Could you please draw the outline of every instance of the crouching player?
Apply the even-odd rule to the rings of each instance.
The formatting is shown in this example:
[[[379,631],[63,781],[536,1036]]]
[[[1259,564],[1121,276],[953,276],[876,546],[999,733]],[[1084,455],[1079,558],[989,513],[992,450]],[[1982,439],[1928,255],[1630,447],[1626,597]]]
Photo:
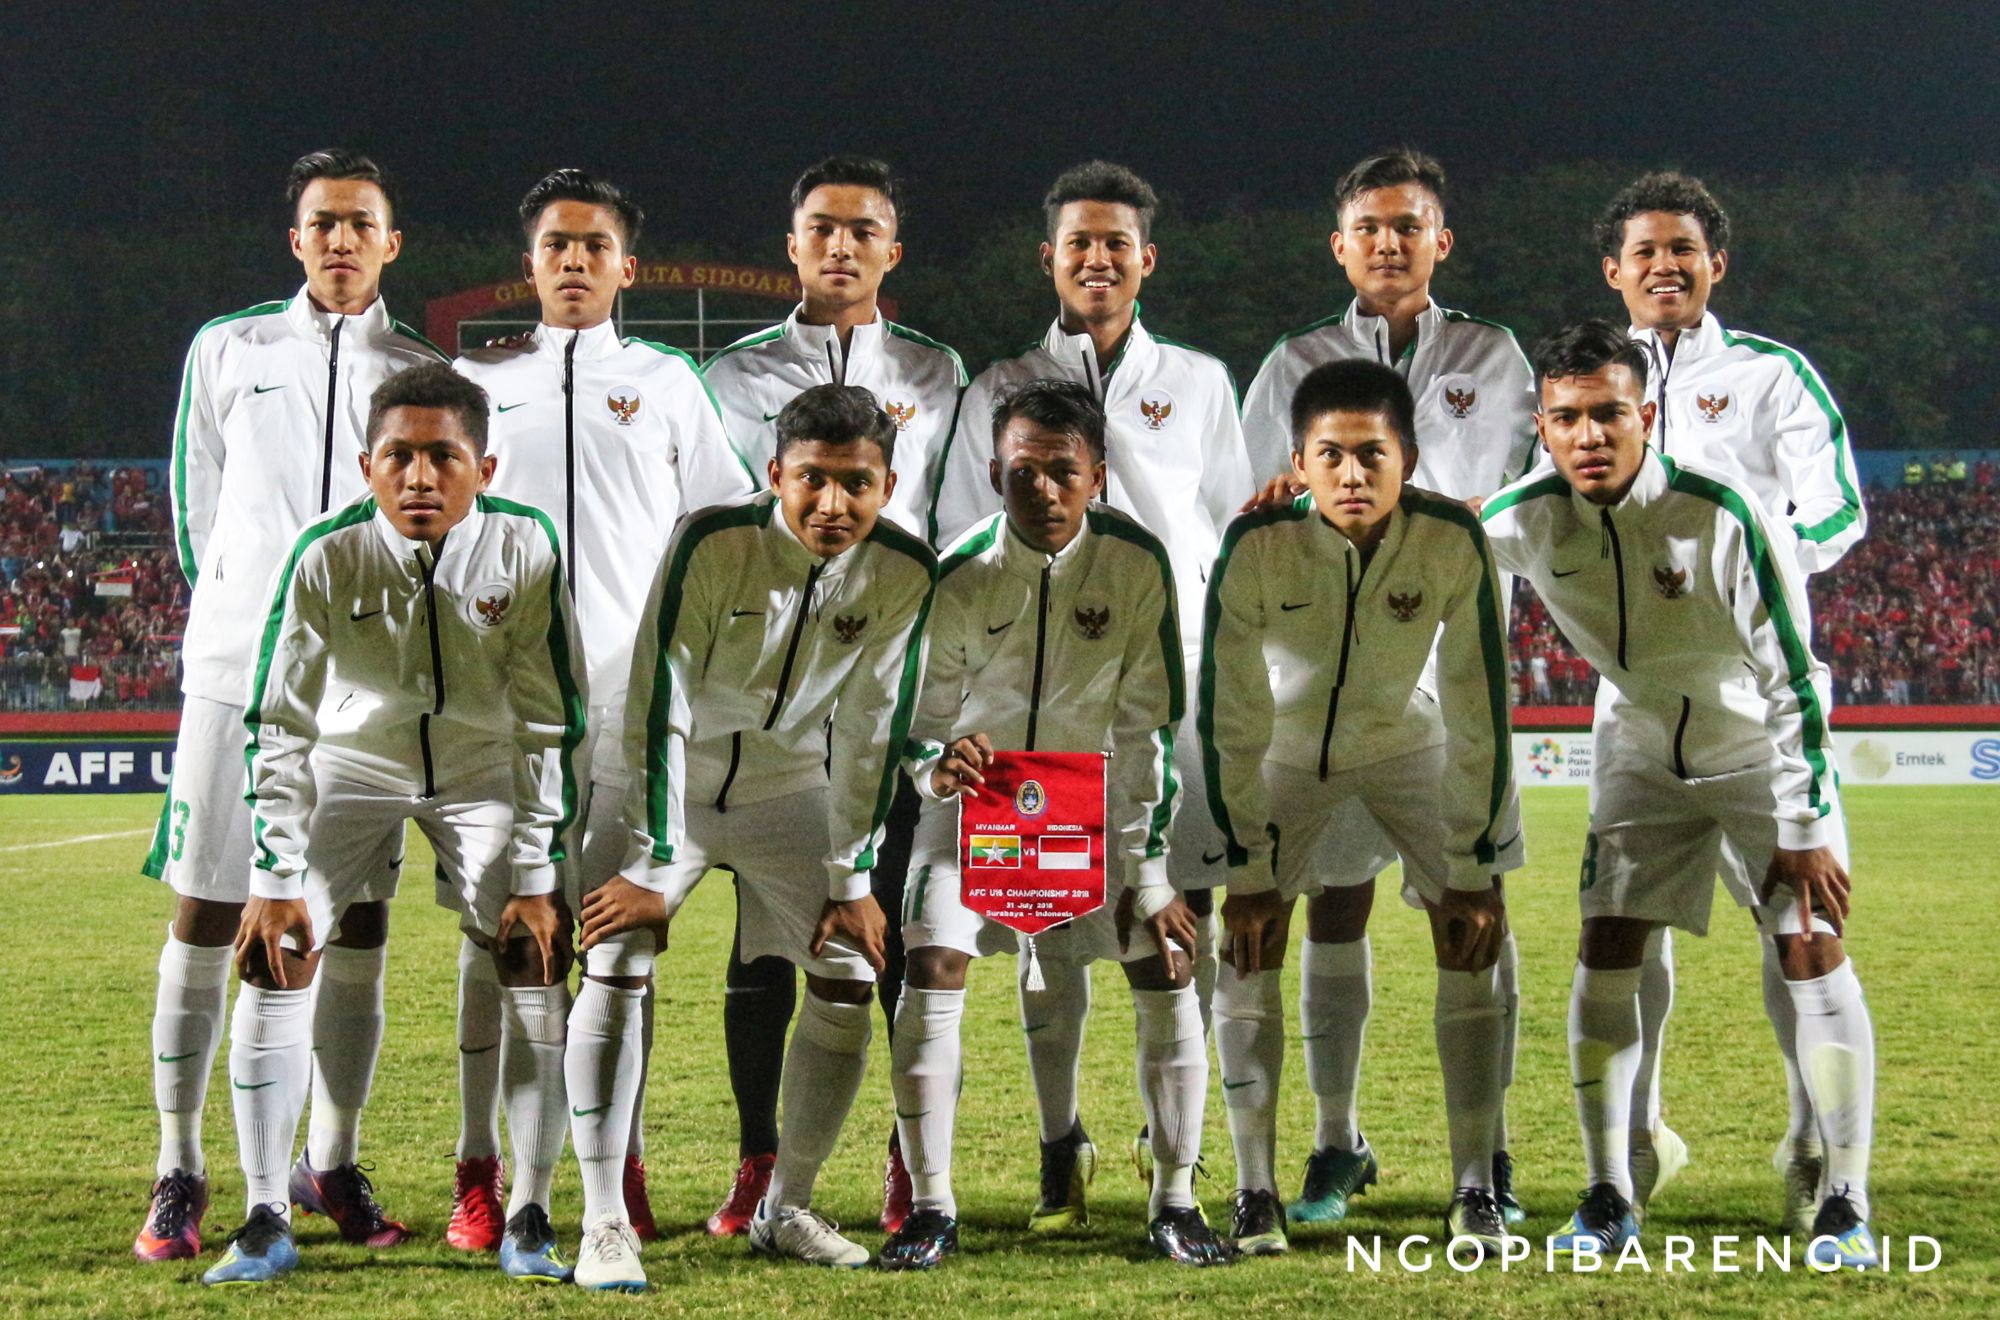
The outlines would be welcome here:
[[[278,576],[245,711],[255,844],[249,901],[235,943],[242,988],[231,1029],[229,1069],[250,1214],[206,1284],[261,1284],[296,1267],[285,1181],[310,1056],[312,983],[324,947],[350,905],[365,896],[381,838],[415,820],[463,898],[462,926],[495,957],[510,1031],[533,1043],[532,1076],[510,1084],[507,1105],[518,1175],[502,1250],[502,1267],[519,1278],[566,1279],[547,1216],[550,1181],[564,1135],[562,1074],[569,925],[554,890],[578,790],[568,761],[584,730],[581,659],[553,529],[542,513],[482,495],[496,464],[485,452],[488,401],[477,387],[442,364],[412,368],[378,387],[370,402],[362,469],[372,495],[306,527]]]
[[[1497,579],[1477,520],[1460,504],[1404,484],[1418,461],[1410,391],[1396,371],[1371,362],[1323,364],[1303,379],[1292,401],[1293,466],[1307,491],[1289,504],[1241,516],[1230,526],[1208,588],[1199,716],[1211,808],[1230,850],[1224,957],[1235,970],[1220,976],[1215,1004],[1217,1045],[1238,1169],[1233,1228],[1240,1249],[1265,1255],[1287,1249],[1274,1172],[1276,1095],[1285,1044],[1278,984],[1294,900],[1314,886],[1316,845],[1329,820],[1358,804],[1403,857],[1406,895],[1429,914],[1438,971],[1435,1016],[1454,1184],[1446,1231],[1497,1250],[1506,1234],[1493,1183],[1494,1121],[1504,1089],[1505,999],[1495,965],[1506,926],[1500,876],[1523,863],[1519,809],[1510,763],[1507,670]],[[1333,888],[1313,909],[1305,956],[1308,981],[1364,938],[1373,889]],[[1308,1075],[1321,1106],[1352,1110],[1361,1034],[1329,1042],[1307,1012]],[[1374,1156],[1363,1141],[1357,1151],[1315,1151],[1314,1160],[1343,1159],[1355,1167],[1354,1192],[1373,1179]],[[1419,685],[1436,639],[1437,694]]]
[[[1875,1079],[1871,1018],[1841,938],[1849,897],[1845,836],[1827,723],[1828,671],[1810,652],[1808,602],[1791,537],[1746,490],[1675,464],[1648,445],[1656,406],[1647,400],[1648,355],[1621,330],[1590,320],[1544,340],[1535,353],[1540,429],[1556,473],[1515,482],[1487,502],[1482,516],[1498,563],[1530,580],[1564,634],[1617,689],[1596,715],[1590,828],[1581,867],[1582,928],[1569,1017],[1570,1053],[1589,1187],[1555,1250],[1617,1252],[1637,1230],[1627,1138],[1633,1081],[1643,1049],[1639,1000],[1643,949],[1660,926],[1707,932],[1717,849],[1727,846],[1748,865],[1724,870],[1725,883],[1774,945],[1798,1019],[1798,1051],[1826,1157],[1809,1253],[1819,1265],[1873,1267],[1878,1258],[1868,1221],[1867,1179]]]
[[[971,912],[960,901],[958,797],[970,797],[995,749],[1110,753],[1106,855],[1116,860],[1103,908],[1036,937],[1040,961],[1080,969],[1101,956],[1120,960],[1135,997],[1140,1085],[1154,1159],[1149,1239],[1166,1258],[1193,1265],[1225,1263],[1232,1256],[1204,1221],[1190,1193],[1208,1081],[1204,1031],[1190,976],[1196,922],[1166,876],[1167,834],[1178,796],[1172,737],[1185,703],[1172,574],[1163,544],[1129,516],[1092,503],[1105,487],[1104,414],[1085,385],[1038,379],[1004,396],[993,411],[990,479],[1005,508],[975,525],[944,556],[909,769],[925,802],[915,838],[902,924],[910,965],[895,1030],[893,1078],[901,1143],[913,1182],[913,1212],[882,1250],[886,1269],[930,1269],[958,1247],[951,1155],[961,1069],[960,1028],[970,958],[1015,947],[1014,933]],[[1067,1171],[1042,1201],[1067,1213]]]
[[[785,957],[805,970],[808,993],[783,1064],[782,1129],[772,1180],[748,1227],[752,1249],[829,1266],[860,1267],[871,1255],[810,1209],[814,1180],[836,1141],[865,1072],[874,979],[883,967],[884,915],[869,889],[902,748],[912,717],[937,561],[927,547],[879,515],[893,493],[895,424],[866,389],[825,383],[802,392],[780,411],[768,493],[691,514],[674,536],[641,633],[631,674],[626,763],[637,770],[629,805],[634,837],[626,865],[583,900],[587,978],[571,1028],[570,1086],[573,1114],[596,1113],[622,1133],[637,1090],[639,996],[676,911],[709,867],[729,868],[738,877],[740,958]],[[586,1176],[586,1233],[576,1277],[600,1287],[644,1286],[612,1167],[598,1203]],[[602,1039],[616,1045],[586,1058]]]

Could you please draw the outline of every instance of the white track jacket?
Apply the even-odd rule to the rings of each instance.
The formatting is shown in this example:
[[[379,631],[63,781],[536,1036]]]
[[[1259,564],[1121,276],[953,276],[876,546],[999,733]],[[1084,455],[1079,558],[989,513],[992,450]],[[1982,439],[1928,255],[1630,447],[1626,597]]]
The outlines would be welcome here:
[[[1405,376],[1415,400],[1419,460],[1413,483],[1459,500],[1484,497],[1530,468],[1536,451],[1533,373],[1512,332],[1503,326],[1431,303],[1419,316],[1417,336],[1399,359],[1391,361],[1389,321],[1362,313],[1357,299],[1345,311],[1282,336],[1267,354],[1243,401],[1242,426],[1258,482],[1291,470],[1291,407],[1298,385],[1312,369],[1333,361],[1364,360],[1390,365]]]
[[[1806,588],[1788,539],[1750,493],[1649,451],[1633,487],[1621,502],[1607,509],[1582,500],[1559,475],[1537,475],[1513,484],[1487,501],[1481,516],[1496,559],[1504,570],[1527,577],[1565,635],[1616,689],[1600,699],[1596,724],[1599,765],[1612,743],[1690,780],[1773,763],[1780,848],[1801,849],[1824,845],[1835,779],[1827,714],[1830,705],[1827,669],[1809,650],[1810,620]]]
[[[318,311],[303,288],[289,300],[267,302],[209,322],[198,332],[187,354],[175,430],[171,470],[175,529],[181,568],[193,590],[182,655],[184,692],[235,706],[243,702],[275,567],[283,562],[302,526],[367,494],[359,469],[370,396],[379,383],[406,367],[442,360],[442,355],[412,329],[391,319],[381,298],[353,317]]]
[[[491,492],[542,509],[551,519],[563,548],[566,579],[573,583],[588,668],[592,718],[601,727],[622,717],[634,640],[670,536],[683,512],[745,497],[758,487],[727,438],[717,409],[687,354],[642,339],[620,339],[609,322],[580,332],[539,326],[525,345],[476,349],[453,364],[489,394],[489,451],[499,459]],[[625,782],[616,770],[599,780]]]
[[[989,478],[994,404],[1003,393],[1036,378],[1066,379],[1087,385],[1106,412],[1107,485],[1103,502],[1131,516],[1166,544],[1179,595],[1184,650],[1191,665],[1198,640],[1204,587],[1226,524],[1253,490],[1231,378],[1218,358],[1153,334],[1135,317],[1126,345],[1109,369],[1100,374],[1090,336],[1065,333],[1058,319],[1037,345],[987,368],[968,388],[950,447],[942,464],[933,517],[934,543],[946,545],[1002,506]]]
[[[1079,535],[1054,557],[1031,548],[1012,531],[1003,512],[980,522],[944,555],[926,647],[925,679],[905,766],[922,796],[936,801],[929,779],[950,740],[984,730],[997,750],[1107,752],[1107,855],[1122,854],[1127,887],[1167,886],[1167,838],[1179,795],[1172,733],[1184,714],[1184,675],[1171,568],[1163,544],[1127,515],[1094,504]]]
[[[584,667],[553,529],[534,508],[483,495],[437,550],[402,537],[369,497],[314,522],[298,535],[262,614],[261,640],[247,703],[249,781],[256,843],[250,892],[266,898],[300,897],[319,770],[414,798],[450,795],[456,783],[485,774],[497,761],[512,762],[515,812],[512,853],[514,895],[552,893],[579,797],[570,759],[585,730]],[[544,773],[553,756],[559,773]]]
[[[622,873],[635,883],[666,893],[672,911],[700,876],[678,876],[673,859],[685,832],[684,807],[691,793],[725,811],[731,801],[765,800],[827,784],[831,851],[826,859],[830,897],[841,902],[866,895],[882,828],[894,791],[897,754],[907,739],[918,695],[922,638],[938,568],[925,544],[881,518],[864,541],[830,560],[814,555],[792,533],[771,491],[742,502],[703,510],[686,519],[676,534],[652,597],[635,658],[625,730],[627,763],[635,768],[627,807],[635,844]]]
[[[1319,515],[1309,493],[1279,507],[1241,515],[1229,527],[1208,591],[1198,717],[1211,810],[1226,841],[1231,891],[1256,892],[1274,888],[1264,760],[1324,777],[1444,743],[1448,754],[1440,795],[1450,887],[1485,891],[1494,874],[1519,866],[1523,854],[1517,792],[1513,776],[1504,617],[1492,558],[1474,515],[1456,502],[1409,486],[1365,568],[1355,547]],[[1438,695],[1419,687],[1436,642]]]
[[[768,461],[776,454],[776,415],[805,389],[828,383],[866,387],[895,422],[898,431],[892,463],[898,486],[885,511],[904,530],[922,538],[928,534],[929,495],[935,484],[937,465],[948,443],[967,375],[959,355],[947,346],[882,317],[854,329],[844,353],[834,327],[804,324],[797,308],[784,322],[740,339],[711,358],[701,370],[720,407],[727,426],[762,485]]]

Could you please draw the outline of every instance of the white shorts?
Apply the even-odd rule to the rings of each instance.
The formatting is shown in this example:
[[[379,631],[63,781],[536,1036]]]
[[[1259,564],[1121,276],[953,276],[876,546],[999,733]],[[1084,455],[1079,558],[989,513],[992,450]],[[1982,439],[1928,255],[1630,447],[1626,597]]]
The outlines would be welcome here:
[[[1592,785],[1592,809],[1579,880],[1579,906],[1583,917],[1624,917],[1676,926],[1698,935],[1706,934],[1718,875],[1737,905],[1751,910],[1761,930],[1775,934],[1783,914],[1796,910],[1796,897],[1786,888],[1766,895],[1762,884],[1778,838],[1770,765],[1685,781],[1650,759],[1617,756],[1615,749],[1598,762]],[[1844,818],[1837,793],[1830,793],[1830,845],[1843,868],[1849,864]]]
[[[1448,878],[1439,794],[1447,751],[1442,744],[1392,759],[1337,772],[1322,781],[1316,773],[1267,761],[1263,767],[1272,823],[1277,832],[1272,863],[1278,890],[1289,901],[1316,887],[1339,888],[1365,883],[1388,864],[1381,850],[1384,844],[1403,860],[1404,897],[1416,907],[1443,899]],[[1491,868],[1498,875],[1523,866],[1525,853],[1518,811],[1496,828],[1502,845]],[[1330,869],[1323,864],[1330,852],[1336,862]]]
[[[962,901],[958,847],[959,813],[955,803],[925,801],[915,835],[908,878],[905,884],[901,924],[905,950],[932,947],[949,948],[976,958],[1015,951],[1021,939],[1015,931],[969,910]],[[1035,936],[1038,956],[1083,964],[1102,959],[1133,963],[1158,953],[1156,944],[1139,929],[1128,950],[1119,949],[1115,913],[1125,891],[1121,878],[1108,878],[1104,906]]]
[[[316,801],[308,826],[304,890],[316,949],[325,945],[347,907],[372,897],[384,837],[400,840],[406,823],[414,821],[435,852],[439,876],[456,888],[461,930],[470,935],[492,937],[512,890],[512,843],[515,815],[512,770],[503,766],[446,796],[424,799],[323,774],[316,775]]]
[[[246,797],[248,732],[242,707],[187,695],[182,707],[171,782],[144,873],[169,883],[178,895],[205,901],[238,904],[248,902],[252,849],[252,813]],[[401,827],[374,836],[366,885],[350,902],[382,901],[395,897],[403,856]]]
[[[746,963],[760,957],[779,956],[824,979],[872,982],[876,973],[859,951],[832,940],[816,958],[808,950],[828,897],[825,858],[830,848],[824,787],[765,801],[716,811],[711,805],[686,804],[686,835],[674,863],[674,880],[695,883],[710,869],[728,870],[737,877],[740,959]],[[654,940],[648,931],[602,941],[587,954],[587,971],[598,976],[642,975],[649,971]]]

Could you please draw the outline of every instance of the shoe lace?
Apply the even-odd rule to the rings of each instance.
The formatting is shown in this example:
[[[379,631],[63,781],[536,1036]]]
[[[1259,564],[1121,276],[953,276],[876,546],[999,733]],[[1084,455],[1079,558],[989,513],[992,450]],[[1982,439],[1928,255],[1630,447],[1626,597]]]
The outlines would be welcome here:
[[[544,1208],[537,1204],[531,1203],[516,1214],[506,1227],[509,1234],[527,1243],[538,1246],[551,1243],[554,1235],[550,1220]]]
[[[587,1244],[600,1259],[608,1263],[621,1262],[631,1254],[627,1241],[627,1231],[621,1222],[612,1218],[604,1218],[592,1227],[587,1236]]]
[[[730,1193],[724,1207],[737,1209],[754,1208],[755,1189],[760,1179],[760,1171],[754,1158],[746,1158],[741,1161]]]
[[[152,1196],[152,1219],[148,1230],[154,1237],[167,1238],[178,1235],[183,1229],[191,1213],[193,1190],[189,1180],[170,1174],[160,1178],[154,1185]]]
[[[1860,1218],[1849,1196],[1849,1188],[1844,1186],[1829,1195],[1816,1214],[1813,1226],[1814,1236],[1827,1236],[1840,1237],[1860,1224]]]
[[[473,1158],[459,1162],[454,1181],[453,1197],[456,1204],[476,1207],[482,1212],[486,1209],[482,1198],[474,1198],[470,1194],[478,1190],[491,1190],[497,1194],[502,1188],[503,1177],[500,1162],[497,1158]]]
[[[375,1166],[355,1163],[328,1170],[324,1176],[331,1193],[327,1198],[331,1206],[342,1206],[342,1218],[358,1218],[370,1227],[386,1223],[386,1215],[372,1193],[373,1184],[368,1175]]]
[[[1504,1150],[1495,1152],[1492,1163],[1492,1173],[1496,1198],[1501,1193],[1511,1194],[1512,1188],[1514,1164],[1510,1154]]]
[[[230,1234],[226,1241],[240,1246],[254,1254],[259,1254],[273,1243],[286,1235],[289,1226],[284,1218],[284,1206],[278,1202],[255,1206],[245,1223]]]
[[[1624,1198],[1608,1182],[1594,1185],[1581,1194],[1577,1218],[1582,1227],[1600,1235],[1608,1234],[1625,1213]]]

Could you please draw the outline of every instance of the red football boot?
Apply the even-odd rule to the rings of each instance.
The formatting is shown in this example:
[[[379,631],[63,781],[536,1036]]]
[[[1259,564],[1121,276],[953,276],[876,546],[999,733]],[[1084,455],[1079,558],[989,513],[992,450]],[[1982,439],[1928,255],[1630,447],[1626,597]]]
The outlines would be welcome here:
[[[899,1136],[892,1136],[884,1171],[883,1188],[884,1200],[879,1222],[884,1232],[893,1235],[899,1232],[912,1210],[912,1184],[901,1150]]]
[[[453,1208],[446,1234],[447,1244],[460,1250],[480,1252],[498,1251],[504,1231],[504,1164],[499,1156],[471,1158],[457,1161],[453,1195]]]
[[[657,1240],[659,1235],[646,1187],[646,1170],[643,1159],[628,1154],[624,1167],[623,1196],[627,1212],[627,1220],[637,1238],[643,1243]]]
[[[157,1180],[153,1187],[148,1215],[134,1243],[134,1255],[142,1261],[156,1262],[195,1258],[200,1249],[199,1223],[208,1205],[207,1177],[176,1169]]]
[[[740,1236],[747,1232],[751,1218],[768,1189],[775,1166],[775,1154],[764,1154],[744,1158],[739,1166],[732,1189],[722,1204],[706,1221],[706,1231],[713,1236]]]
[[[347,1163],[328,1170],[314,1170],[303,1154],[291,1171],[288,1191],[293,1202],[304,1214],[324,1214],[335,1224],[344,1242],[376,1248],[392,1247],[408,1240],[412,1235],[404,1224],[388,1219],[372,1194],[372,1182],[359,1164]]]

